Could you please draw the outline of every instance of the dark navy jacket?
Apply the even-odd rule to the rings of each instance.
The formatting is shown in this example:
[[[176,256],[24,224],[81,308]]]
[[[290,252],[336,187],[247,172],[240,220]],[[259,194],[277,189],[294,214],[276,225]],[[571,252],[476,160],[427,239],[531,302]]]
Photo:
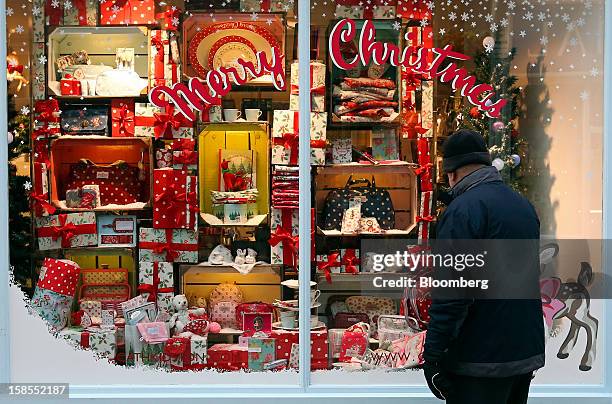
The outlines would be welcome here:
[[[533,299],[484,300],[471,298],[467,299],[434,299],[429,313],[431,318],[428,326],[424,356],[426,361],[438,363],[442,368],[452,373],[477,377],[505,377],[528,373],[544,366],[544,328],[541,301]],[[436,239],[539,239],[539,220],[533,207],[528,201],[505,185],[494,167],[488,166],[469,174],[453,187],[451,202],[438,222]],[[529,281],[531,287],[538,288],[538,267],[528,269],[535,272]]]

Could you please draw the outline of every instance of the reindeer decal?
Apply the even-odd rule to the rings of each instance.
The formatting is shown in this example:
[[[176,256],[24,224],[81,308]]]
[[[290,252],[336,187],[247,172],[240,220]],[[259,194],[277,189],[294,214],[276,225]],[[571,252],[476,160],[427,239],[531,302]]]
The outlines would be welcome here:
[[[553,320],[567,318],[571,323],[569,331],[557,354],[558,359],[566,359],[575,346],[577,341],[580,329],[584,328],[587,335],[587,341],[585,351],[581,359],[579,367],[580,371],[590,371],[596,356],[596,345],[598,329],[598,320],[590,314],[590,295],[588,289],[593,280],[593,273],[591,265],[586,262],[581,262],[581,266],[577,281],[565,282],[556,277],[542,279],[540,282],[544,316],[547,328],[551,332]],[[541,247],[540,262],[543,269],[558,254],[559,248],[557,244],[548,244]]]

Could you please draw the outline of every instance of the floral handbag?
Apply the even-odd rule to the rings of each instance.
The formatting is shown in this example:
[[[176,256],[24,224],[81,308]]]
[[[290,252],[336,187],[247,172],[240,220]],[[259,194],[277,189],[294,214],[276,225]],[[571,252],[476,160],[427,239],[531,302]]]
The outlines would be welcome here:
[[[68,180],[65,186],[66,189],[76,189],[81,188],[85,185],[98,185],[99,187],[101,205],[117,204],[122,205],[138,202],[143,202],[145,194],[144,190],[145,186],[145,182],[140,180],[140,171],[138,167],[131,166],[121,160],[108,165],[95,164],[89,160],[83,159],[80,162],[71,166]]]
[[[394,228],[395,224],[395,214],[390,194],[387,190],[376,186],[374,176],[371,180],[363,179],[354,179],[350,176],[344,188],[332,190],[328,194],[324,202],[323,221],[323,228],[326,230],[341,230],[343,220],[344,212],[351,207],[360,205],[362,217],[375,218],[380,228],[386,230]],[[365,184],[365,186],[353,187],[360,184]]]

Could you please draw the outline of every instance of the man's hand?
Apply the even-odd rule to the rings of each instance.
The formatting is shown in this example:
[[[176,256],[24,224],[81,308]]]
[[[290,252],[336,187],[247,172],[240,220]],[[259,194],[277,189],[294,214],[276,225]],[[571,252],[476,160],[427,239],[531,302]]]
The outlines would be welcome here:
[[[446,400],[452,392],[453,388],[451,382],[447,378],[444,372],[438,365],[434,363],[430,363],[426,362],[423,366],[425,376],[428,386],[431,391],[438,399],[442,400]]]

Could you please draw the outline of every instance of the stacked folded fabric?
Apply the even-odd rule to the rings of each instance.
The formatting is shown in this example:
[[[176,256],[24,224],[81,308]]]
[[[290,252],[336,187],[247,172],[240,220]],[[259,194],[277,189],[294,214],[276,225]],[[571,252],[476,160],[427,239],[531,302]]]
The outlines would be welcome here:
[[[252,203],[256,202],[258,194],[258,190],[254,188],[241,191],[234,192],[220,191],[211,191],[211,199],[214,204],[233,204],[248,203]]]
[[[297,208],[299,205],[299,167],[287,166],[275,166],[272,171],[272,205],[276,208]]]
[[[336,104],[334,107],[334,112],[337,116],[341,117],[363,118],[363,120],[377,120],[394,117],[392,116],[397,113],[398,102],[394,101],[396,85],[394,81],[389,79],[357,78],[353,78],[345,77],[340,85],[334,87],[333,95],[336,99]]]

